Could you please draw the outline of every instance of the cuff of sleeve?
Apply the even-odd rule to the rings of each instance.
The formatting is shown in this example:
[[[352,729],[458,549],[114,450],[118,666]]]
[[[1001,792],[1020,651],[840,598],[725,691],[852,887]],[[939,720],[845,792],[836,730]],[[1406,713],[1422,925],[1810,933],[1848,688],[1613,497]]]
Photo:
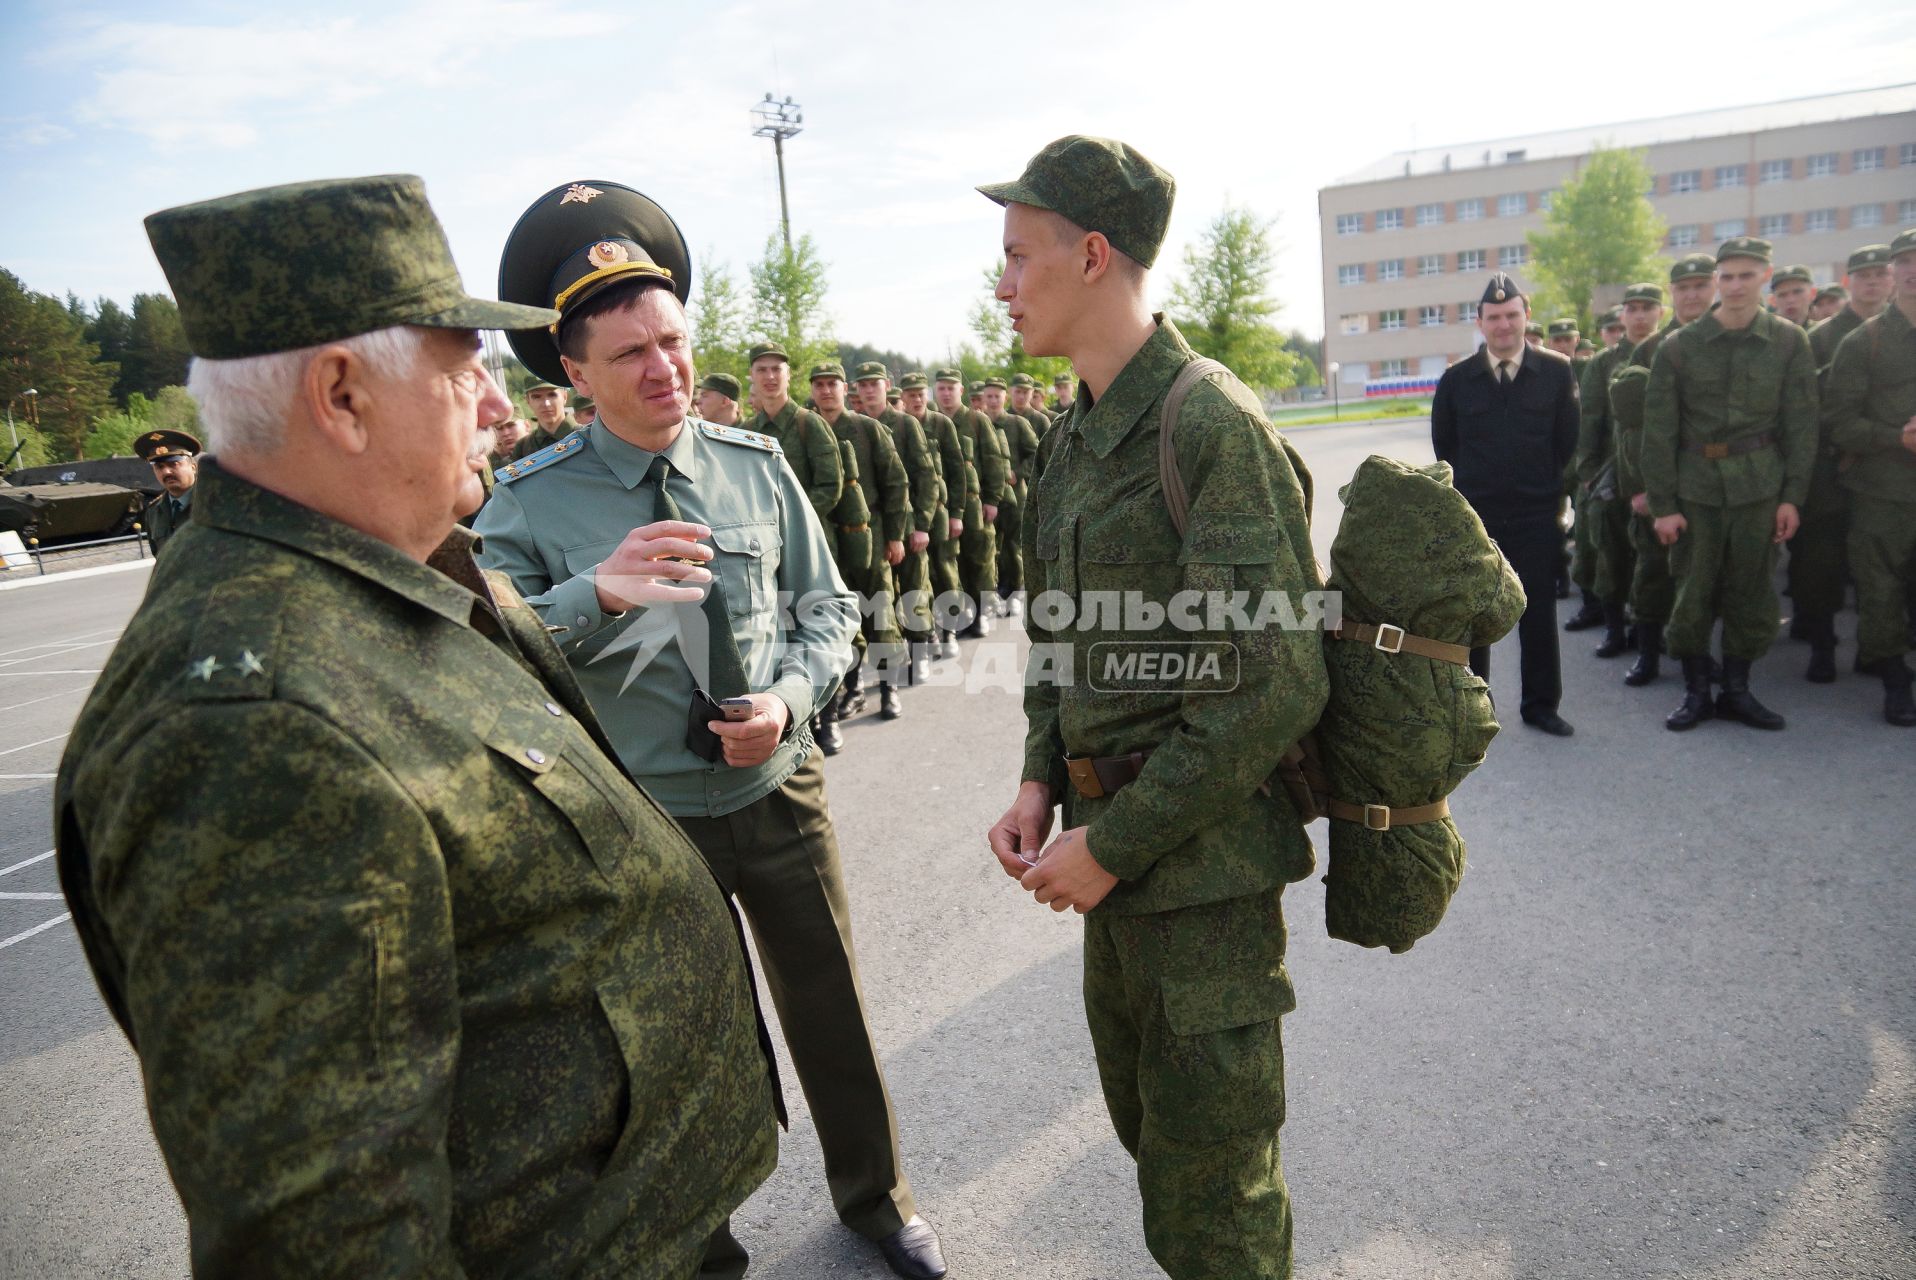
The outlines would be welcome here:
[[[1679,506],[1675,500],[1663,495],[1648,493],[1646,498],[1652,517],[1657,518],[1680,514]]]
[[[816,690],[809,680],[802,675],[793,674],[782,677],[765,691],[777,697],[788,706],[789,718],[785,736],[790,736],[797,724],[809,721],[816,710]]]
[[[1112,811],[1108,810],[1088,825],[1085,834],[1087,848],[1102,869],[1124,881],[1134,881],[1143,876],[1156,861],[1156,857],[1125,838],[1121,820],[1116,820]]]
[[[553,588],[549,595],[545,616],[549,624],[566,627],[566,631],[553,637],[564,647],[568,648],[591,637],[625,615],[604,613],[599,604],[594,577],[597,571],[595,567]]]

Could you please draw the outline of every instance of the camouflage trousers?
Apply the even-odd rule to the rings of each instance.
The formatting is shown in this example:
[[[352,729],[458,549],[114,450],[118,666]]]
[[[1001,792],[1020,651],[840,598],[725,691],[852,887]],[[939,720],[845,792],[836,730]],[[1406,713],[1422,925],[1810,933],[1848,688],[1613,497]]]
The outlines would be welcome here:
[[[960,542],[958,566],[962,590],[975,607],[981,605],[984,598],[996,589],[998,577],[997,559],[998,553],[997,533],[991,524],[984,520],[981,509],[975,522],[968,520]]]
[[[1858,662],[1865,667],[1904,655],[1908,650],[1912,580],[1916,580],[1916,506],[1862,494],[1852,494],[1849,516],[1848,558],[1855,577],[1858,603]]]
[[[1084,1000],[1106,1105],[1120,1142],[1136,1161],[1147,1247],[1172,1280],[1285,1280],[1292,1275],[1292,1214],[1279,1154],[1279,1128],[1286,1112],[1279,1017],[1296,1006],[1283,960],[1285,937],[1279,890],[1141,916],[1094,909],[1085,919]]]
[[[919,641],[929,638],[933,628],[931,602],[933,597],[930,549],[916,553],[908,552],[901,564],[892,569],[897,591],[895,604],[897,624],[910,640]]]
[[[1593,495],[1585,498],[1580,516],[1587,511],[1584,521],[1591,544],[1594,563],[1593,591],[1605,603],[1621,605],[1628,601],[1635,568],[1636,553],[1630,535],[1630,507],[1627,497],[1604,499]]]
[[[1754,661],[1768,653],[1777,633],[1779,604],[1775,588],[1775,500],[1725,507],[1688,503],[1680,504],[1688,526],[1671,549],[1670,562],[1676,581],[1675,601],[1666,633],[1667,651],[1676,658],[1709,656],[1711,633],[1718,618],[1723,622],[1722,656]]]
[[[1819,457],[1807,499],[1800,512],[1800,529],[1787,545],[1786,577],[1795,615],[1819,620],[1833,617],[1842,607],[1849,574],[1846,550],[1851,495],[1840,485],[1834,460]]]
[[[997,522],[997,556],[996,589],[1006,597],[1024,586],[1021,538],[1022,516],[1020,501],[1015,499],[1000,507]]]
[[[1631,613],[1638,622],[1662,625],[1669,622],[1675,599],[1675,583],[1670,571],[1669,550],[1657,540],[1650,517],[1631,515],[1628,527],[1634,558],[1629,593]]]
[[[1607,599],[1597,585],[1599,571],[1599,549],[1593,522],[1598,500],[1588,495],[1581,495],[1573,500],[1572,514],[1570,579],[1577,587]]]
[[[960,571],[960,558],[962,547],[962,539],[934,537],[929,550],[929,567],[933,597],[962,592],[963,586]],[[970,522],[968,518],[966,524],[968,529]]]

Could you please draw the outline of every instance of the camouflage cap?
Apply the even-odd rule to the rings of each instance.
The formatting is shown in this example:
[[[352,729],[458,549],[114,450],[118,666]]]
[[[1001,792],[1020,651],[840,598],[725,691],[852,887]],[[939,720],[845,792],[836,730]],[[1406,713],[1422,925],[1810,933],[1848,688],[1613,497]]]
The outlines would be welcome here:
[[[981,394],[985,387],[986,383],[982,380],[975,380],[969,384],[967,389],[969,395],[974,396]]]
[[[983,379],[980,385],[984,388],[991,388],[1003,390],[1008,390],[1007,381],[1001,376],[993,375]]]
[[[1034,388],[1038,386],[1037,380],[1027,373],[1019,372],[1013,374],[1010,380],[1010,386],[1014,388]]]
[[[1756,237],[1740,236],[1725,240],[1720,246],[1714,259],[1718,264],[1730,258],[1746,257],[1769,263],[1772,258],[1772,246],[1769,241]]]
[[[1068,372],[1061,372],[1054,377],[1053,386],[1068,386],[1072,381],[1072,375]]]
[[[1891,242],[1889,248],[1892,261],[1906,253],[1916,251],[1916,228],[1902,230]]]
[[[1554,337],[1579,333],[1577,320],[1571,319],[1559,319],[1551,321],[1548,327],[1548,335]]]
[[[700,389],[716,392],[734,400],[740,399],[742,387],[739,379],[729,374],[718,372],[706,375],[699,384]]]
[[[808,381],[833,378],[843,381],[845,377],[845,372],[843,366],[838,360],[820,362],[813,365],[808,376]]]
[[[201,442],[189,433],[171,429],[162,429],[145,433],[133,442],[133,450],[137,456],[151,463],[171,458],[197,456],[202,450]]]
[[[1513,279],[1499,270],[1490,277],[1480,298],[1480,305],[1500,304],[1515,298],[1521,298],[1525,296]]]
[[[1175,199],[1175,182],[1169,174],[1128,145],[1115,140],[1071,134],[1046,145],[1030,161],[1019,179],[976,188],[999,205],[1018,203],[1056,212],[1086,230],[1103,234],[1112,246],[1147,268],[1153,265],[1164,236]]]
[[[1796,282],[1814,285],[1814,277],[1811,268],[1806,265],[1788,265],[1778,270],[1773,274],[1770,284],[1772,292],[1780,284]]]
[[[1665,291],[1661,286],[1653,282],[1641,282],[1627,287],[1624,294],[1624,302],[1647,301],[1661,305],[1665,300]]]
[[[1526,324],[1525,329],[1526,336],[1536,336],[1540,337],[1544,335],[1545,331],[1544,326],[1539,322],[1533,321]]]
[[[1711,255],[1702,253],[1691,253],[1680,258],[1671,265],[1669,273],[1669,281],[1673,284],[1682,280],[1702,276],[1714,276],[1716,260]]]
[[[889,381],[889,372],[884,364],[878,361],[867,361],[860,363],[855,367],[853,381],[861,381],[883,379]]]
[[[1891,259],[1891,253],[1888,245],[1874,244],[1861,247],[1851,253],[1846,264],[1846,271],[1853,271],[1868,267],[1887,267]]]
[[[1622,306],[1613,306],[1605,311],[1599,319],[1598,326],[1600,330],[1621,326],[1622,322]],[[1629,296],[1626,291],[1625,300],[1629,301]]]
[[[468,296],[420,178],[407,174],[317,181],[253,190],[156,212],[144,220],[149,239],[177,302],[188,346],[194,355],[209,359],[233,359],[299,349],[400,325],[458,329],[539,329],[556,317],[544,307],[485,301]]]
[[[921,372],[910,372],[901,376],[896,385],[899,390],[928,389],[928,381],[926,375]]]
[[[748,351],[748,366],[755,363],[761,358],[768,356],[774,356],[790,365],[790,358],[780,343],[769,341],[754,344]]]
[[[1591,351],[1595,351],[1595,345],[1589,338],[1580,338],[1576,346],[1577,352]]]
[[[1816,295],[1817,300],[1831,299],[1848,300],[1849,292],[1843,285],[1832,283],[1821,288]]]
[[[934,372],[933,377],[935,381],[944,382],[963,383],[962,372],[955,368],[940,368]]]
[[[536,377],[525,389],[525,394],[545,390],[561,390],[565,389],[552,383]]]
[[[900,390],[896,387],[890,387],[886,393],[886,400],[888,404],[898,404],[902,402],[902,395]]]

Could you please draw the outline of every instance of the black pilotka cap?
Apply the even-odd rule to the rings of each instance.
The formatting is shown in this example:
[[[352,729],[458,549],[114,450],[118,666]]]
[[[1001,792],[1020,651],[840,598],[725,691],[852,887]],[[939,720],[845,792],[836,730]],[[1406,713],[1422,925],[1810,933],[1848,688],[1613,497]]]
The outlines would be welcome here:
[[[1514,298],[1521,298],[1525,296],[1514,280],[1503,272],[1497,272],[1491,276],[1480,299],[1480,305],[1504,303]]]

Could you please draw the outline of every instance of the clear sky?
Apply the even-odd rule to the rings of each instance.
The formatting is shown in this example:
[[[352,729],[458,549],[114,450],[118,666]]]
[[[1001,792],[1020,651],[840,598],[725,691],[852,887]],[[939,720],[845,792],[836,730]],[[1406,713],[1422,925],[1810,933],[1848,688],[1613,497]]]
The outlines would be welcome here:
[[[661,3],[656,0],[351,0],[294,6],[267,0],[175,0],[171,3],[0,0],[0,263],[40,291],[121,298],[164,287],[139,221],[157,208],[275,182],[399,171],[423,174],[470,289],[491,296],[502,238],[532,198],[561,181],[604,177],[638,187],[675,214],[697,254],[714,251],[740,278],[778,222],[771,144],[751,136],[750,106],[769,90],[803,105],[806,130],[787,146],[792,218],[824,251],[838,337],[936,360],[962,340],[981,270],[997,257],[1002,214],[971,187],[1015,176],[1044,142],[1073,131],[1122,137],[1175,174],[1180,194],[1156,280],[1164,292],[1183,248],[1228,201],[1278,219],[1280,322],[1314,333],[1321,328],[1316,189],[1393,150],[1906,82],[1916,64],[1916,12],[1906,0],[1475,4],[1086,3],[980,0],[938,5],[816,0]]]

